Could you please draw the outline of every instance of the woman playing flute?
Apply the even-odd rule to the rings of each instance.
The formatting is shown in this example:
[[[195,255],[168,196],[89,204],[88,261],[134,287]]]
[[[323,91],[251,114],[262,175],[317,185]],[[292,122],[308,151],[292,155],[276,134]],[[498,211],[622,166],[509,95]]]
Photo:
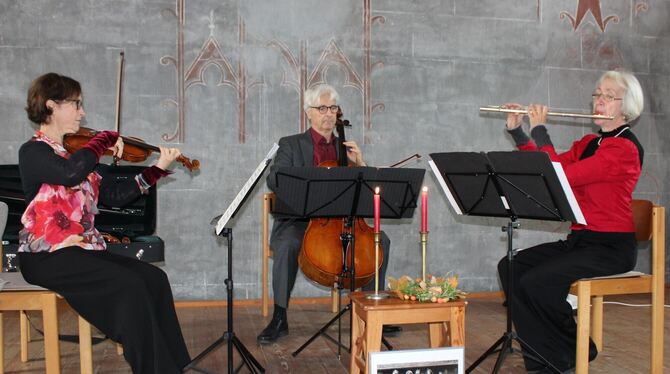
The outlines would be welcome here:
[[[514,310],[513,322],[520,338],[554,366],[568,374],[575,367],[576,327],[571,307],[566,298],[572,283],[582,278],[611,275],[632,270],[636,263],[636,248],[635,229],[631,207],[632,194],[640,175],[643,158],[643,148],[631,130],[630,123],[639,116],[643,108],[643,95],[639,82],[631,73],[620,71],[607,71],[597,81],[593,95],[593,113],[610,116],[612,120],[598,119],[592,121],[600,128],[597,134],[589,134],[574,142],[567,152],[557,153],[552,143],[545,124],[548,110],[544,105],[532,104],[527,107],[530,126],[530,139],[521,128],[524,114],[512,113],[507,115],[506,127],[519,149],[525,151],[542,151],[548,153],[551,159],[561,163],[574,194],[585,216],[586,225],[573,223],[567,239],[541,244],[520,252],[515,257],[513,273],[514,294],[511,298],[505,290],[508,302],[512,303]],[[526,370],[553,373],[551,369],[524,355]],[[503,288],[508,284],[507,257],[499,262],[498,269]],[[591,340],[589,360],[593,360],[597,354],[595,345]],[[519,108],[519,104],[507,104],[508,108]]]

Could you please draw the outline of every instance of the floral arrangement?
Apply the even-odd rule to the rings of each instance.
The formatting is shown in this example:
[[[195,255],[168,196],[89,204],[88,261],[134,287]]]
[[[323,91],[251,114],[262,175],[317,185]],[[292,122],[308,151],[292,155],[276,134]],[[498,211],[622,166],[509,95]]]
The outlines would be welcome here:
[[[458,283],[458,276],[454,275],[453,276],[437,277],[427,274],[425,282],[420,278],[415,279],[405,275],[397,279],[391,277],[387,277],[389,289],[399,298],[405,300],[417,300],[421,302],[432,302],[443,303],[460,298],[464,297],[466,293],[457,289]]]

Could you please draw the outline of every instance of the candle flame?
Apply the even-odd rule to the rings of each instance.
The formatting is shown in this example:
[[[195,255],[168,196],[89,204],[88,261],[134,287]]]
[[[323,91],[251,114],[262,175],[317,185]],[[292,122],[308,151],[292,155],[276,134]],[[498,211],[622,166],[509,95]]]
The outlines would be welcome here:
[[[375,194],[379,194],[380,193],[380,189],[381,188],[377,187],[375,189]]]
[[[425,194],[428,190],[427,186],[424,186],[422,189],[422,190]]]

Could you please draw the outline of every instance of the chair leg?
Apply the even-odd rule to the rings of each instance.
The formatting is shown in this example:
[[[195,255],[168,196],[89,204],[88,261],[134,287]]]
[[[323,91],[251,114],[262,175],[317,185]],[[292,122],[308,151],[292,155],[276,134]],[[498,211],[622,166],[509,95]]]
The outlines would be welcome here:
[[[593,296],[591,299],[591,329],[590,327],[591,336],[599,352],[603,349],[603,296]]]
[[[78,315],[80,360],[80,368],[81,374],[93,374],[92,353],[92,346],[91,325],[82,317]]]
[[[268,287],[269,278],[268,274],[269,268],[269,259],[265,253],[263,253],[262,264],[262,293],[261,297],[262,311],[262,316],[267,317],[269,313],[269,285]]]
[[[55,293],[49,293],[42,296],[44,332],[45,355],[46,369],[46,374],[60,374],[60,353],[58,335],[57,297]]]
[[[651,374],[663,374],[664,336],[664,290],[659,287],[659,289],[652,293],[652,305],[651,348]]]
[[[26,333],[27,342],[30,343],[32,340],[30,332],[30,323],[27,315],[27,311],[23,310],[22,312],[21,310],[20,317],[21,317],[20,322],[22,323],[22,327]]]
[[[28,362],[28,344],[30,341],[30,331],[28,318],[25,310],[19,310],[20,339],[20,358],[23,363]]]
[[[576,374],[587,374],[588,372],[589,339],[590,319],[590,300],[591,302],[590,290],[591,284],[587,281],[578,281],[578,304],[577,327],[576,365]]]
[[[263,317],[267,317],[269,313],[269,292],[268,288],[269,278],[269,259],[272,255],[272,251],[269,245],[270,230],[269,219],[269,215],[272,209],[273,201],[273,194],[269,193],[265,193],[263,197],[261,221],[262,223],[261,247],[262,251],[261,256],[262,278],[261,311]]]

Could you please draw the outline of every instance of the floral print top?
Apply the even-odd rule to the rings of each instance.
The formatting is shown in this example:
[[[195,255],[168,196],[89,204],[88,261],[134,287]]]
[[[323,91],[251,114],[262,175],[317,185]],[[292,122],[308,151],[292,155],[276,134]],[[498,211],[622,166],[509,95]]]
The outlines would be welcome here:
[[[101,177],[98,173],[92,170],[79,184],[71,186],[56,184],[43,183],[23,214],[21,221],[24,227],[19,234],[19,252],[51,252],[65,247],[76,246],[91,250],[106,250],[105,240],[94,226],[94,218],[98,211],[97,206]],[[61,144],[55,142],[38,131],[33,138],[33,142],[44,142],[50,146],[55,154],[65,159],[71,157]]]

